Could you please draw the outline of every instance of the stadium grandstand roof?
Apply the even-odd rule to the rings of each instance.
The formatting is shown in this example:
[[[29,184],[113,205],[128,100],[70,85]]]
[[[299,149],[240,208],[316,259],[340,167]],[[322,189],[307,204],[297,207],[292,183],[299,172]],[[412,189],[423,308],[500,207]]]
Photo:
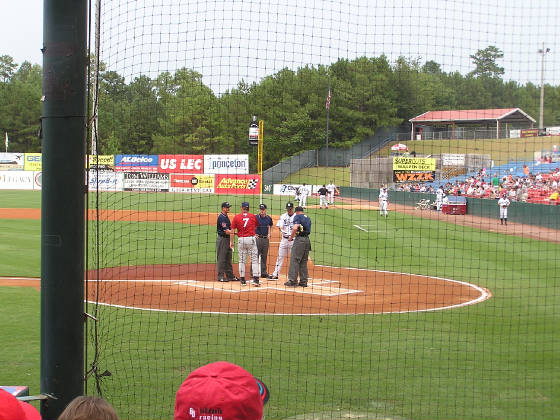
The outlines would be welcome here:
[[[537,121],[519,108],[502,108],[498,109],[486,109],[462,110],[428,111],[409,120],[412,123],[457,123],[472,123],[492,121],[498,121],[510,123],[513,122],[521,122],[534,123]]]

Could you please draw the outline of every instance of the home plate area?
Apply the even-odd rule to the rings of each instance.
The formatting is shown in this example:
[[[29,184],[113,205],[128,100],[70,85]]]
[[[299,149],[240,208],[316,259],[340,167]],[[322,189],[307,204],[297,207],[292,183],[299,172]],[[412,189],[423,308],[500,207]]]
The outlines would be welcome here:
[[[287,280],[287,276],[279,276],[278,280],[272,281],[264,279],[260,279],[260,287],[252,285],[250,281],[244,286],[237,281],[229,282],[209,282],[190,280],[176,281],[174,284],[181,286],[186,286],[207,289],[215,289],[229,293],[257,292],[261,291],[273,290],[290,293],[301,293],[329,297],[355,293],[363,293],[362,290],[342,288],[340,282],[331,280],[309,278],[308,287],[288,287],[283,284]]]
[[[359,269],[330,267],[310,264],[308,287],[285,287],[284,283],[287,279],[286,274],[281,274],[279,279],[275,281],[260,279],[261,287],[255,287],[249,280],[244,287],[238,282],[218,282],[215,264],[166,264],[168,265],[124,266],[88,271],[87,300],[105,305],[145,310],[176,312],[281,315],[325,315],[393,313],[449,309],[482,302],[491,296],[489,292],[478,286],[464,282],[411,274]]]

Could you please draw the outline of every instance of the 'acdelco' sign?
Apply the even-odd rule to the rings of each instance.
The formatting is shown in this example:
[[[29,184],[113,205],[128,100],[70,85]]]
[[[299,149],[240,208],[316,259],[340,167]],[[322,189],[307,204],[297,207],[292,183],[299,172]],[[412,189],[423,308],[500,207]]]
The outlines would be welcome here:
[[[204,173],[204,159],[203,155],[159,155],[159,163],[158,172],[163,173],[171,173],[176,174],[181,173],[196,174],[200,174]]]
[[[115,172],[158,172],[158,155],[115,155]]]
[[[209,174],[249,174],[249,163],[247,154],[239,154],[237,155],[204,155],[204,173]]]

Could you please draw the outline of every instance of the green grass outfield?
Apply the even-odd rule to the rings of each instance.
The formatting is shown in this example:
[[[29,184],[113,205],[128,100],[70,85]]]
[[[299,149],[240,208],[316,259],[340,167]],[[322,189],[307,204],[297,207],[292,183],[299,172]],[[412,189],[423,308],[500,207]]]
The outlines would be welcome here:
[[[484,231],[391,212],[389,219],[379,218],[376,211],[341,208],[325,210],[309,209],[307,213],[313,220],[312,259],[318,264],[418,273],[471,282],[491,290],[493,298],[477,305],[445,311],[376,315],[316,316],[269,316],[201,314],[142,311],[100,306],[100,371],[109,370],[113,376],[103,378],[104,395],[114,404],[121,418],[171,418],[175,391],[188,372],[202,364],[217,360],[228,360],[243,366],[270,386],[271,398],[265,409],[265,418],[339,418],[476,419],[557,418],[560,411],[560,292],[559,245]],[[101,223],[102,263],[107,266],[161,263],[214,262],[214,227],[172,223],[111,221]],[[30,385],[32,393],[39,393],[39,292],[26,288],[0,287],[1,383]],[[0,275],[39,276],[40,221],[29,220],[1,220],[0,225]],[[230,200],[233,214],[245,197],[195,196],[175,194],[106,193],[100,196],[99,207],[131,209],[217,212],[220,201]],[[1,191],[0,207],[40,207],[40,193]],[[273,213],[280,214],[285,199],[264,196]],[[90,380],[88,391],[94,393],[95,386]],[[368,233],[353,226],[367,227]],[[90,346],[88,360],[94,356]],[[249,199],[254,208],[258,201]]]

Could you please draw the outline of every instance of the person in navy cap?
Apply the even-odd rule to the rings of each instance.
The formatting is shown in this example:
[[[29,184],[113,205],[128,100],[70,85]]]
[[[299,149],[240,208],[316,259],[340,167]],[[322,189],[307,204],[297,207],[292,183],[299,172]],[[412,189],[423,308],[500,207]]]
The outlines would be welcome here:
[[[223,202],[221,206],[221,212],[218,216],[217,223],[217,237],[216,244],[218,282],[225,282],[238,280],[234,275],[232,265],[232,246],[230,242],[230,236],[233,232],[231,228],[231,223],[228,215],[231,206],[229,202]]]
[[[259,212],[256,216],[258,223],[256,230],[257,238],[257,244],[258,256],[261,268],[261,278],[268,278],[267,263],[267,259],[269,248],[269,244],[273,222],[271,217],[267,213],[267,205],[263,203],[259,205]]]

